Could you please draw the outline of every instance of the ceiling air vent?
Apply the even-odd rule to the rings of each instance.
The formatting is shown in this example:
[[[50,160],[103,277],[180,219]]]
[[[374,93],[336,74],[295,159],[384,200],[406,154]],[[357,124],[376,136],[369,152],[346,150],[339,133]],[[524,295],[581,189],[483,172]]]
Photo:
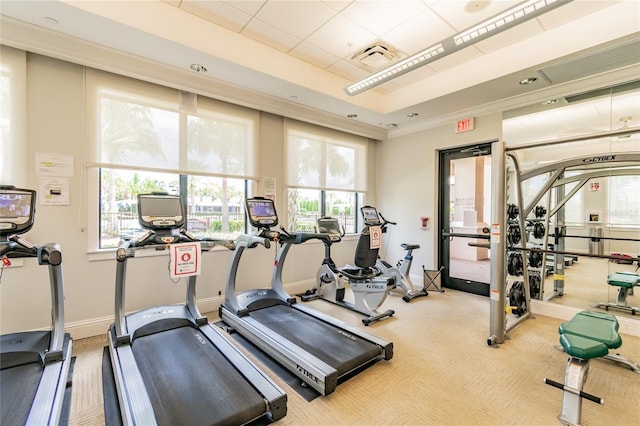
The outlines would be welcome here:
[[[389,45],[390,44],[380,41],[376,41],[376,42],[364,48],[353,55],[352,54],[351,60],[354,64],[368,71],[372,71],[383,67],[397,60],[400,56],[397,50]]]

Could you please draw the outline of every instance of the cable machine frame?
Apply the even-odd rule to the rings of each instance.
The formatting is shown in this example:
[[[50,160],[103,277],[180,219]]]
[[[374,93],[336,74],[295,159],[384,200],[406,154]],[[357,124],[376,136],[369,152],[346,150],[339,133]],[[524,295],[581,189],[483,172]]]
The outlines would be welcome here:
[[[526,218],[547,192],[554,187],[563,187],[568,183],[580,181],[568,194],[563,194],[552,210],[548,208],[544,219],[546,226],[543,249],[543,270],[547,252],[552,252],[547,249],[549,219],[557,214],[571,197],[592,178],[607,176],[640,174],[640,169],[622,170],[600,169],[590,173],[565,178],[564,173],[567,168],[590,164],[640,163],[640,153],[607,153],[600,155],[590,155],[552,163],[521,173],[517,160],[511,151],[610,137],[632,135],[640,132],[640,127],[633,127],[598,133],[507,147],[504,141],[492,142],[492,160],[491,189],[494,199],[491,211],[492,226],[489,246],[491,261],[490,275],[491,279],[490,292],[490,324],[487,345],[491,346],[503,343],[509,332],[525,320],[532,317],[530,299],[527,252],[531,250],[526,247],[525,228]],[[527,313],[508,324],[505,309],[506,302],[507,276],[505,264],[506,251],[506,181],[506,168],[507,158],[513,161],[516,172],[517,195],[519,211],[519,226],[522,237],[520,242],[523,260],[523,275]],[[529,204],[525,208],[522,198],[522,182],[533,177],[550,172],[550,177]],[[577,254],[561,250],[555,255]],[[544,279],[541,279],[541,294],[543,294]],[[600,255],[595,257],[612,257]]]

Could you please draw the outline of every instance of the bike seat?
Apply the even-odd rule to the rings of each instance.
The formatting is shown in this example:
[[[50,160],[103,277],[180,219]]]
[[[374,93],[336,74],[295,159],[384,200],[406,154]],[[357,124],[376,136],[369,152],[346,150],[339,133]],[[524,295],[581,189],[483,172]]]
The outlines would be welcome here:
[[[412,244],[402,243],[401,246],[403,248],[406,250],[420,249],[420,245],[418,244]]]

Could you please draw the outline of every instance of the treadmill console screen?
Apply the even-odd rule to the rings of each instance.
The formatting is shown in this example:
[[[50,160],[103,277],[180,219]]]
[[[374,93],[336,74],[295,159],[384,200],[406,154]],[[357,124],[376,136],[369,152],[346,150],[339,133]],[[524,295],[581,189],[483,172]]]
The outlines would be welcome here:
[[[36,191],[27,189],[20,189],[13,187],[5,186],[0,188],[0,235],[7,235],[27,232],[33,226],[35,213]]]
[[[246,199],[246,209],[251,225],[257,227],[274,226],[278,224],[278,219],[273,200],[265,198],[255,197],[257,198]]]
[[[139,220],[140,224],[143,228],[152,230],[175,229],[182,227],[184,224],[183,206],[181,197],[177,195],[159,194],[138,194],[138,206]]]
[[[380,225],[380,220],[377,211],[375,207],[367,206],[361,207],[361,210],[365,225],[372,226]]]

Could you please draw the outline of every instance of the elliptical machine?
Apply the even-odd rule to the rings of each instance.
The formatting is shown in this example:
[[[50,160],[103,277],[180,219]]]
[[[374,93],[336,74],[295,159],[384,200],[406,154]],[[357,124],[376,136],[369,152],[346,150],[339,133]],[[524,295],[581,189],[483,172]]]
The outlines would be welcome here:
[[[390,309],[380,313],[378,309],[385,300],[389,291],[395,287],[396,279],[391,276],[383,276],[375,266],[378,256],[378,248],[371,248],[369,226],[365,226],[358,241],[354,260],[355,266],[349,265],[343,268],[337,268],[331,257],[331,245],[341,241],[344,234],[340,227],[336,218],[325,217],[318,219],[318,233],[328,234],[329,238],[323,241],[325,248],[325,257],[322,264],[317,273],[315,286],[300,296],[302,301],[322,299],[362,314],[368,316],[361,321],[365,326],[393,315],[395,311]],[[346,280],[348,281],[354,296],[354,304],[344,300]]]
[[[401,246],[406,252],[404,258],[398,261],[395,267],[390,264],[379,256],[376,263],[376,267],[383,275],[395,277],[396,285],[395,289],[404,292],[402,299],[407,303],[417,297],[428,296],[426,285],[417,290],[410,277],[410,271],[413,258],[412,251],[421,247],[417,244],[412,244],[402,243]],[[360,209],[366,226],[380,226],[382,233],[387,233],[387,225],[396,225],[396,223],[387,220],[379,213],[375,207],[369,206],[364,206]]]

